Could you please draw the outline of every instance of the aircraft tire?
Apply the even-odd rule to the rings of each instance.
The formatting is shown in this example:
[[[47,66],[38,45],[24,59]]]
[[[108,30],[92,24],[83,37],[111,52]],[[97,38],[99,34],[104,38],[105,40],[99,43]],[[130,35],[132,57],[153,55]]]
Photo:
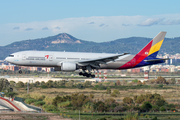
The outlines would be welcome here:
[[[80,71],[79,75],[83,75],[82,71],[81,73]]]
[[[87,73],[83,73],[83,76],[87,76]]]
[[[92,78],[95,78],[95,75],[91,75]]]
[[[22,70],[19,70],[19,74],[22,74]]]
[[[88,74],[85,76],[89,78],[91,75],[92,74]]]

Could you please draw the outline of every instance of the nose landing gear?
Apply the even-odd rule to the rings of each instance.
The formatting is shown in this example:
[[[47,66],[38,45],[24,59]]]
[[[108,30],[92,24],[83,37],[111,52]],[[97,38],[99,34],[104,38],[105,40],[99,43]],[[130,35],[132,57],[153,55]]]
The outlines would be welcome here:
[[[22,74],[22,71],[20,66],[19,68],[19,72],[18,70],[19,74]]]
[[[19,74],[22,74],[22,70],[19,70]]]

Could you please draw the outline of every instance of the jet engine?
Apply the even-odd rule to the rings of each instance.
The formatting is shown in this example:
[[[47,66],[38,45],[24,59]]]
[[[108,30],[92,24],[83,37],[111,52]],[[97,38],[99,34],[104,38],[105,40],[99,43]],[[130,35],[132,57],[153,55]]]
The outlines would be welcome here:
[[[65,63],[61,63],[60,67],[55,67],[54,71],[68,71],[66,72],[70,71],[74,71],[78,69],[79,67],[76,63],[68,62],[63,62]]]

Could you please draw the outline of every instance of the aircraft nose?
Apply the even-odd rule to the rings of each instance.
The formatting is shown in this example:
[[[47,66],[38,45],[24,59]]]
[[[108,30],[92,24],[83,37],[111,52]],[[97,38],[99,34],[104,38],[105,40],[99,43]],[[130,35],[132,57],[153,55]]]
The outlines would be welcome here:
[[[6,57],[5,60],[6,61],[8,62],[9,61],[9,57]]]

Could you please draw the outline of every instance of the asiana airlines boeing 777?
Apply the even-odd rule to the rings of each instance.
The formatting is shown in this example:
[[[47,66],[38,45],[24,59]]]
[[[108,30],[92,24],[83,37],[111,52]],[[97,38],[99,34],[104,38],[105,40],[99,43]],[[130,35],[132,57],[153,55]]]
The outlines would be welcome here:
[[[54,67],[55,72],[56,71],[74,71],[80,69],[84,72],[80,72],[79,75],[82,75],[88,77],[95,77],[91,73],[92,70],[97,69],[95,70],[102,69],[114,69],[118,70],[123,69],[127,69],[139,67],[156,64],[160,63],[164,63],[167,59],[163,59],[159,58],[156,57],[164,40],[164,38],[166,34],[166,32],[160,32],[157,36],[148,43],[140,52],[135,55],[133,55],[126,53],[118,54],[98,53],[75,52],[68,52],[40,51],[23,51],[10,54],[5,60],[9,62],[10,63],[20,66],[33,66],[50,67]],[[18,73],[22,73],[21,69]]]

